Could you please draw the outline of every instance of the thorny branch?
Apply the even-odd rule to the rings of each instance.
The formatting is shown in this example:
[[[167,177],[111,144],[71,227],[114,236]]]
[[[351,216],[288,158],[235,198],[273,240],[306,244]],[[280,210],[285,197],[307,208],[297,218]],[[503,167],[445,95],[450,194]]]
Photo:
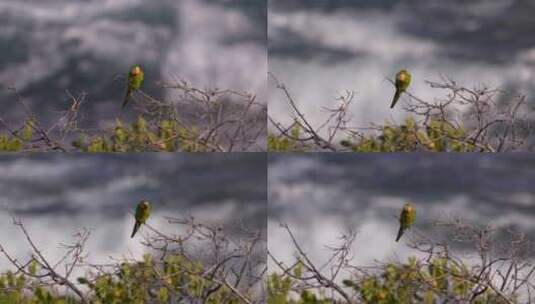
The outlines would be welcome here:
[[[9,254],[4,247],[0,244],[0,251],[17,270],[17,273],[21,273],[38,281],[40,285],[49,286],[65,286],[79,297],[82,303],[88,303],[86,297],[82,291],[70,278],[75,268],[80,266],[85,257],[84,247],[90,235],[89,231],[83,229],[74,235],[76,240],[73,244],[64,245],[66,251],[56,264],[52,264],[44,255],[32,239],[22,222],[12,217],[14,226],[15,224],[23,234],[31,250],[31,257],[28,262],[22,263],[16,258]],[[41,269],[38,273],[31,273],[26,267],[32,263],[37,263]],[[63,275],[56,269],[60,266],[65,266]]]
[[[432,290],[435,296],[436,303],[473,303],[486,293],[490,292],[498,297],[502,303],[531,303],[535,301],[533,297],[535,267],[530,260],[529,254],[532,249],[532,244],[523,233],[506,229],[505,234],[497,235],[497,230],[489,226],[481,227],[467,224],[458,219],[434,222],[435,229],[441,229],[446,238],[437,240],[419,232],[407,243],[417,257],[415,268],[406,267],[412,271],[413,283],[403,282],[411,285],[415,292],[414,297],[421,300],[418,290]],[[296,262],[288,266],[268,250],[268,254],[276,269],[271,271],[292,279],[291,291],[298,296],[304,290],[319,294],[331,293],[331,301],[338,303],[366,303],[358,292],[344,284],[340,274],[349,275],[357,286],[371,277],[379,275],[383,272],[387,264],[379,261],[377,265],[371,266],[356,265],[352,262],[355,233],[351,230],[341,238],[342,244],[335,247],[329,247],[332,251],[326,263],[319,267],[303,248],[288,225],[280,223],[282,228],[290,238],[291,244],[295,251]],[[426,273],[429,269],[445,275],[439,280],[455,279],[456,283],[469,282],[472,287],[465,293],[456,293],[455,288],[441,288]],[[305,269],[301,275],[296,275],[294,270],[299,264]],[[462,245],[462,253],[457,250]],[[439,260],[445,263],[435,263]]]
[[[265,138],[267,110],[265,103],[258,102],[254,94],[226,89],[200,89],[190,86],[185,80],[179,79],[172,83],[157,83],[160,87],[168,92],[175,93],[176,100],[160,100],[140,90],[136,91],[132,108],[124,111],[135,111],[138,116],[146,119],[153,130],[159,130],[163,120],[173,121],[178,127],[173,133],[164,139],[168,142],[173,141],[178,142],[185,146],[194,146],[206,151],[228,152],[237,151],[265,151],[265,145],[261,141]],[[9,88],[17,103],[24,112],[26,124],[32,129],[33,135],[31,139],[24,139],[21,135],[24,126],[18,129],[11,126],[4,118],[0,117],[0,124],[11,137],[21,140],[24,144],[22,151],[36,151],[40,152],[49,150],[72,151],[73,147],[70,141],[74,139],[90,136],[99,136],[112,139],[116,125],[109,128],[99,128],[81,127],[81,121],[84,107],[87,97],[86,93],[81,93],[76,96],[67,91],[66,93],[70,101],[66,109],[57,111],[58,115],[50,125],[46,127],[39,121],[39,117],[29,107],[15,88]],[[150,137],[139,147],[135,147],[136,151],[158,151],[162,149],[162,141],[152,141]],[[124,112],[118,112],[118,120],[122,118]],[[178,150],[185,149],[179,145]]]
[[[204,224],[196,222],[194,218],[178,219],[169,217],[167,223],[187,228],[181,235],[166,234],[148,225],[152,234],[148,235],[143,242],[144,245],[160,253],[163,260],[168,254],[179,255],[189,261],[193,261],[200,258],[204,261],[205,266],[201,271],[193,273],[187,268],[181,270],[191,274],[200,276],[216,284],[213,290],[206,293],[205,298],[222,286],[226,287],[245,303],[261,303],[252,299],[250,295],[256,293],[263,283],[267,267],[264,254],[266,243],[265,238],[261,231],[251,231],[247,228],[243,227],[238,228],[245,236],[236,241],[228,235],[223,227]]]
[[[534,149],[534,131],[532,126],[533,110],[528,104],[525,96],[511,94],[502,90],[485,87],[470,89],[459,85],[451,79],[443,77],[441,82],[426,81],[430,88],[446,91],[446,96],[429,101],[419,97],[409,90],[402,94],[403,108],[417,123],[419,131],[426,132],[431,129],[439,134],[437,139],[444,139],[471,147],[476,151],[497,152]],[[325,121],[317,126],[314,126],[299,107],[298,103],[290,93],[287,87],[272,74],[269,74],[275,88],[281,91],[291,110],[291,124],[285,125],[272,116],[268,116],[269,122],[275,129],[275,135],[281,138],[286,138],[299,145],[300,150],[317,151],[352,151],[352,145],[374,134],[380,139],[384,131],[387,127],[396,127],[395,123],[386,125],[369,122],[364,126],[351,126],[352,119],[349,114],[349,109],[355,97],[355,93],[349,91],[338,98],[340,106],[332,109],[323,108],[327,113]],[[415,145],[412,150],[428,150],[430,146],[414,133]],[[446,127],[436,128],[436,121],[464,133],[452,135]],[[301,132],[297,137],[291,131],[295,126],[299,127]],[[400,124],[398,128],[406,130],[406,125]],[[393,85],[393,80],[386,78]]]
[[[159,257],[149,264],[155,276],[149,284],[156,286],[168,286],[171,299],[188,299],[187,289],[170,286],[168,281],[170,277],[185,273],[205,279],[214,284],[204,289],[201,298],[207,301],[211,294],[224,287],[243,302],[251,304],[263,302],[263,284],[267,268],[265,257],[266,238],[263,232],[249,229],[240,225],[237,229],[239,237],[229,237],[230,232],[221,226],[199,223],[192,218],[182,219],[169,218],[168,223],[173,226],[180,225],[179,233],[167,234],[147,224],[141,232],[143,236],[142,244],[153,251]],[[77,295],[82,303],[91,303],[92,294],[82,290],[71,278],[75,268],[86,269],[85,281],[94,286],[99,277],[112,276],[118,272],[124,264],[136,265],[139,261],[134,258],[112,259],[113,263],[103,264],[88,263],[84,248],[89,237],[89,233],[85,228],[75,235],[75,243],[63,245],[65,252],[56,263],[52,263],[37,246],[22,222],[13,218],[13,224],[18,227],[25,237],[31,251],[31,257],[24,263],[9,253],[4,246],[0,244],[0,251],[17,272],[33,279],[37,285],[52,287],[65,286]],[[177,268],[174,273],[162,272],[166,259],[170,255],[182,258],[189,262]],[[31,263],[36,263],[41,267],[37,273],[33,273],[27,269]],[[202,268],[192,268],[187,265],[202,265]],[[198,295],[191,296],[191,300],[197,299]],[[60,273],[59,268],[64,268]],[[31,289],[30,284],[26,288]]]
[[[281,82],[271,73],[268,74],[275,84],[275,87],[283,92],[290,106],[292,113],[293,124],[286,128],[269,115],[268,118],[270,122],[282,135],[300,143],[304,148],[310,143],[321,150],[336,151],[338,150],[334,141],[338,133],[344,129],[349,120],[347,111],[355,96],[355,92],[348,91],[345,95],[338,98],[340,106],[334,109],[328,108],[322,108],[328,115],[327,119],[317,128],[313,127],[302,111],[298,107],[296,102],[285,85]],[[298,139],[291,135],[290,130],[296,125],[301,129],[304,135]],[[328,127],[326,139],[319,133],[326,127]],[[330,124],[334,122],[332,126]]]

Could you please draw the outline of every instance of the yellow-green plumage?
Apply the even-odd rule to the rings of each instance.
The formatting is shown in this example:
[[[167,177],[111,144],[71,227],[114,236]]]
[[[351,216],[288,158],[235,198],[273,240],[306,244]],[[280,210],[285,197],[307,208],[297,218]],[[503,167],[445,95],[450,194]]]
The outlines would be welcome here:
[[[404,232],[412,226],[415,220],[416,215],[416,211],[414,206],[410,203],[406,203],[403,207],[401,212],[399,222],[400,220],[400,226],[397,237],[396,238],[396,242],[398,242]]]
[[[135,214],[135,220],[136,220],[135,224],[131,237],[132,238],[134,237],[136,233],[139,229],[141,225],[141,224],[145,224],[147,220],[150,215],[151,210],[151,206],[149,202],[145,200],[142,200],[137,206]]]
[[[141,86],[143,83],[144,77],[144,73],[140,66],[139,65],[135,65],[130,71],[127,78],[127,88],[122,107],[124,108],[128,102],[129,100],[130,95],[137,90],[139,90]]]
[[[390,108],[393,108],[399,99],[401,95],[409,86],[411,82],[411,75],[407,70],[403,69],[402,68],[396,75],[395,83],[396,91],[392,102]]]

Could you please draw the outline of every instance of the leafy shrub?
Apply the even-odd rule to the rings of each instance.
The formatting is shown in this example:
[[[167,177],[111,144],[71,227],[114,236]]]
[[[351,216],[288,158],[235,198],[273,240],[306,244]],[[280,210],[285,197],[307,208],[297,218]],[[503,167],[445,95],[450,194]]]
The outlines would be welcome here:
[[[381,304],[408,303],[422,303],[426,304],[441,303],[447,303],[452,300],[456,303],[464,303],[463,301],[478,304],[494,304],[517,303],[510,299],[505,299],[489,288],[485,288],[473,298],[474,290],[486,285],[472,276],[467,265],[463,263],[455,262],[440,258],[435,258],[429,263],[422,263],[415,257],[410,257],[406,263],[389,263],[381,267],[378,272],[366,275],[353,279],[346,279],[341,282],[344,288],[352,290],[354,303]],[[300,289],[301,270],[297,267],[291,275],[273,273],[269,276],[268,285],[268,304],[314,304],[333,303],[333,299],[318,294],[326,293],[320,289],[314,290]]]

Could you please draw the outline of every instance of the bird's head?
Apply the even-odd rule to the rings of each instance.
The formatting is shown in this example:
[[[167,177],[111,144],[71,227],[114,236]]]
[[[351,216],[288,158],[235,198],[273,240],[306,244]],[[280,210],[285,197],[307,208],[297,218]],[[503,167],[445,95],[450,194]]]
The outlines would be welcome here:
[[[141,209],[145,210],[150,208],[150,203],[148,201],[144,200],[142,200],[139,205]]]
[[[407,70],[406,69],[402,69],[398,72],[397,77],[399,80],[404,81],[407,77],[409,74]]]
[[[140,66],[137,65],[133,67],[131,71],[132,76],[133,75],[137,75],[141,74],[142,71],[141,70]]]
[[[407,212],[409,212],[409,213],[414,211],[414,207],[411,203],[407,203],[403,206],[403,210]]]

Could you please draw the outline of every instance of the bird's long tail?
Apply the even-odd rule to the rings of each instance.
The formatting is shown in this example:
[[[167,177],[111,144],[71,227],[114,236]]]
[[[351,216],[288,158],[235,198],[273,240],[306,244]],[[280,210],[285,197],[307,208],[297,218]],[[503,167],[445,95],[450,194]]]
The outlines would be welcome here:
[[[402,90],[400,90],[396,89],[395,96],[394,94],[393,100],[391,104],[390,108],[393,108],[399,99],[402,92]]]
[[[123,110],[128,102],[129,98],[131,94],[131,90],[129,87],[126,91],[126,92],[122,106]]]
[[[141,226],[141,222],[137,221],[136,220],[135,225],[133,231],[131,235],[131,238],[133,238],[140,227]]]
[[[396,238],[396,242],[398,242],[402,235],[403,235],[404,231],[405,230],[403,226],[400,226],[400,228],[398,232],[398,234]]]

